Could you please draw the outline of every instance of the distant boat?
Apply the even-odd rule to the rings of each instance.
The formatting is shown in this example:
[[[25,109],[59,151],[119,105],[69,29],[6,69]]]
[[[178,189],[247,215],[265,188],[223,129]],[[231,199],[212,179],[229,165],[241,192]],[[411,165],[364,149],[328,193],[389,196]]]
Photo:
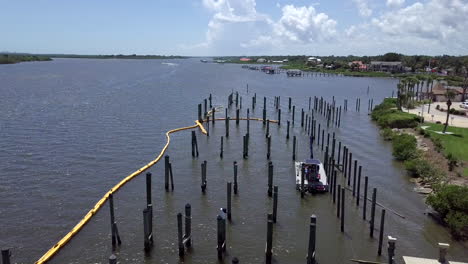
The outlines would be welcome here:
[[[199,60],[203,63],[207,63],[208,61],[204,59]]]
[[[304,187],[305,191],[314,192],[327,192],[329,188],[327,175],[326,175],[323,164],[319,160],[315,159],[307,159],[303,162],[295,162],[296,180],[296,189],[301,190],[301,182],[303,176],[304,183]]]

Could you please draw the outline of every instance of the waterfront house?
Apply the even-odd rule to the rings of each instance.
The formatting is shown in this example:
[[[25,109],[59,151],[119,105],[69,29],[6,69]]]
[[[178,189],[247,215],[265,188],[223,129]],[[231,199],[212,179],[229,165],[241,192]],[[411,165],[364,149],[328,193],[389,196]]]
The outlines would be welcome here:
[[[402,64],[402,62],[398,61],[393,62],[379,61],[371,61],[370,65],[369,66],[369,70],[373,71],[388,72],[395,73],[404,72],[404,68]]]
[[[264,58],[260,58],[256,61],[259,63],[265,63],[267,60]]]
[[[348,65],[351,69],[351,70],[356,71],[366,71],[367,69],[367,65],[365,64],[361,61],[351,61],[353,62],[349,62]]]
[[[246,57],[240,59],[240,61],[244,62],[248,62],[252,60],[249,58],[244,58]]]
[[[438,82],[440,83],[435,84],[432,90],[432,100],[435,102],[446,102],[447,100],[446,94],[448,90],[452,90],[455,95],[455,97],[451,101],[458,102],[462,101],[463,97],[463,89],[460,87],[453,86],[449,86],[444,83]]]

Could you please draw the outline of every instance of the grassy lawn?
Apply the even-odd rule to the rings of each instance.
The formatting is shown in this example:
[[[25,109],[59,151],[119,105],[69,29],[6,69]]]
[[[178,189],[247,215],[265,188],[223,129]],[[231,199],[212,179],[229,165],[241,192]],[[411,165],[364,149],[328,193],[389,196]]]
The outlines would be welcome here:
[[[431,131],[442,131],[444,126],[440,124],[425,123],[424,125],[430,127],[425,131],[430,130],[431,137],[440,138],[444,147],[446,154],[451,153],[455,156],[460,160],[467,162],[468,160],[468,128],[464,128],[454,127],[448,126],[447,131],[455,133],[452,135],[440,135]],[[464,168],[464,176],[468,176],[468,168]]]

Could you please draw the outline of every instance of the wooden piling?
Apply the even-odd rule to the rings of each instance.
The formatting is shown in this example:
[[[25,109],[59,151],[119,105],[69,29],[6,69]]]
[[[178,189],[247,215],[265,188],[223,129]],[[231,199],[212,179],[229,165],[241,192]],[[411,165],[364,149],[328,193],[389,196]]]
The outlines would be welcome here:
[[[272,213],[273,218],[273,222],[276,223],[277,221],[277,215],[278,199],[278,186],[274,186],[273,195],[273,210],[272,208],[273,214]]]
[[[220,157],[222,160],[223,156],[223,136],[221,136],[220,152]]]
[[[292,159],[295,160],[296,160],[296,136],[293,136],[293,150]]]
[[[273,181],[273,164],[270,160],[268,163],[268,192],[267,192],[269,197],[273,196],[272,195]]]
[[[358,177],[357,188],[357,194],[356,205],[359,206],[360,200],[360,193],[361,181],[361,177],[362,167],[360,164],[359,169]]]
[[[266,132],[265,137],[268,138],[268,137],[270,133],[269,134],[270,128],[270,122],[271,121],[267,120],[266,127]]]
[[[231,182],[227,182],[227,219],[230,220],[231,220],[232,213],[231,209],[232,193],[231,195],[232,189],[232,184]]]
[[[225,131],[226,129],[225,134],[226,138],[230,137],[229,136],[229,125],[230,117],[227,117],[225,123]]]
[[[202,122],[202,104],[198,104],[198,121],[201,122]]]
[[[291,110],[291,106],[292,100],[290,96],[288,99],[288,110]]]
[[[363,220],[366,220],[367,201],[368,187],[368,178],[369,177],[365,176],[364,190],[363,207]]]
[[[267,159],[270,159],[271,153],[271,135],[268,135],[267,138]]]
[[[215,110],[213,107],[211,111],[212,117],[212,123],[214,126],[215,122]]]
[[[169,169],[170,179],[171,189],[173,192],[174,188],[174,183],[173,174],[172,163],[169,163]]]
[[[192,157],[197,157],[199,156],[198,147],[196,136],[195,130],[194,132],[193,130],[191,134],[192,136]]]
[[[338,152],[337,161],[337,165],[339,165],[341,156],[341,142],[340,140],[338,147]]]
[[[236,257],[235,256],[232,260],[232,264],[239,264],[239,259]]]
[[[292,110],[293,108],[292,113],[292,124],[294,127],[295,121],[295,107],[293,104],[293,106]]]
[[[378,252],[379,257],[382,253],[383,233],[384,234],[385,217],[386,211],[385,209],[382,209],[381,214],[381,218],[379,234],[378,251]]]
[[[152,208],[150,206],[149,208],[145,208],[143,211],[143,215],[144,235],[144,249],[147,253],[148,252],[150,251],[153,244],[153,236],[151,226],[151,212]]]
[[[234,184],[233,188],[234,190],[234,194],[237,194],[238,192],[238,166],[236,161],[233,162],[234,176]]]
[[[352,162],[352,154],[350,151],[349,155],[348,170],[348,174],[347,185],[350,186],[351,178]]]
[[[302,107],[301,112],[301,127],[304,127],[304,110]]]
[[[371,207],[371,211],[370,228],[370,237],[373,237],[374,231],[375,217],[376,201],[377,189],[375,188],[373,188],[372,202]]]
[[[266,97],[264,97],[264,101],[263,112],[263,124],[265,124],[266,120]]]
[[[240,109],[238,107],[236,110],[236,125],[239,125],[239,119],[240,121],[239,117],[240,113]]]
[[[110,258],[109,256],[109,264],[117,264],[117,258],[114,254],[111,254]],[[1,262],[4,264],[11,264],[8,262]]]
[[[185,253],[185,248],[183,242],[183,229],[182,224],[183,226],[182,219],[182,214],[180,213],[177,214],[178,239],[178,247],[179,257],[183,257]]]
[[[281,109],[278,109],[278,123],[277,123],[279,127],[281,124]]]
[[[188,202],[185,206],[185,229],[184,242],[185,246],[189,248],[192,244],[191,233],[191,206]]]
[[[223,226],[224,224],[223,222],[225,221],[221,215],[218,215],[217,218],[217,255],[219,260],[222,260],[223,254],[223,253],[225,250],[225,243]]]
[[[341,190],[341,222],[341,232],[344,232],[344,228],[345,214],[345,190],[344,186]]]
[[[323,129],[322,132],[322,140],[321,149],[323,152],[324,148],[324,130],[326,129]]]
[[[267,229],[267,239],[266,250],[265,254],[266,264],[271,264],[272,262],[272,249],[273,231],[273,227],[272,214],[268,214]]]
[[[112,244],[113,248],[115,247],[117,243],[117,239],[115,230],[114,226],[115,227],[114,223],[115,223],[114,211],[113,194],[111,194],[113,193],[109,194],[109,205],[110,211],[111,237]]]
[[[288,119],[287,124],[287,130],[286,139],[289,139],[289,134],[290,126],[290,122]]]
[[[395,246],[397,239],[390,236],[388,236],[388,264],[394,264],[395,248]]]
[[[207,161],[205,160],[201,165],[201,188],[203,193],[205,193],[206,188],[207,184],[206,178],[207,168]]]
[[[354,160],[354,168],[353,183],[353,193],[352,191],[353,197],[355,197],[356,192],[356,188],[357,172],[357,160]]]
[[[307,258],[306,256],[307,262],[307,264],[314,264],[316,263],[315,259],[316,251],[315,253],[316,243],[316,225],[317,221],[316,219],[316,215],[312,214],[310,218],[310,219],[309,240]]]
[[[165,176],[164,180],[165,178],[165,190],[168,191],[169,187],[169,157],[168,155],[165,155],[165,165],[164,170]]]

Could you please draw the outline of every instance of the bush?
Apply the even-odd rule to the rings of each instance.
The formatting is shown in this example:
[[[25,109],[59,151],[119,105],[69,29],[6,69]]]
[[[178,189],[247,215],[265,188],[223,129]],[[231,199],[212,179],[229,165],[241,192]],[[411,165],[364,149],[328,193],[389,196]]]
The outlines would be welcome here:
[[[431,138],[434,145],[436,151],[439,153],[443,150],[443,147],[441,139],[437,137],[433,137]]]
[[[391,130],[393,129],[388,128],[384,128],[381,132],[382,137],[383,135],[384,140],[389,141],[391,141],[396,134],[396,133]]]
[[[450,228],[453,235],[459,239],[468,239],[468,187],[464,186],[450,185],[443,185],[427,198],[426,202],[438,212]]]
[[[456,157],[451,153],[449,153],[446,158],[447,158],[448,162],[448,165],[449,171],[453,171],[453,170],[457,165],[458,161],[457,157]]]
[[[420,177],[425,183],[434,184],[439,183],[443,175],[443,173],[426,160],[418,156],[417,158],[406,160],[404,164],[406,169],[411,177],[416,177],[414,178]]]
[[[393,137],[393,154],[397,160],[403,161],[411,159],[417,157],[417,143],[416,139],[413,135],[405,134],[400,134],[402,135],[397,135]]]
[[[371,115],[373,120],[377,122],[380,127],[387,128],[385,127],[394,128],[413,128],[417,126],[420,119],[417,115],[407,113],[397,110],[397,104],[396,106],[397,98],[386,98],[383,102],[375,107]]]

